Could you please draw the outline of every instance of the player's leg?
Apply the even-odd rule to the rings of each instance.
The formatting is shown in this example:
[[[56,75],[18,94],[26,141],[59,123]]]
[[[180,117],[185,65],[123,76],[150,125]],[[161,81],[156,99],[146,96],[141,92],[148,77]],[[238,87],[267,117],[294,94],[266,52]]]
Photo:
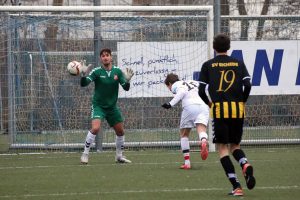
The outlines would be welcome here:
[[[102,107],[100,107],[96,105],[92,105],[91,112],[92,113],[91,116],[92,121],[91,124],[92,128],[89,130],[87,135],[85,141],[84,151],[81,157],[81,163],[83,164],[87,164],[89,159],[89,156],[90,148],[92,144],[95,140],[95,138],[101,127],[101,120],[104,119],[105,115],[105,114],[101,108]]]
[[[89,130],[85,140],[85,143],[84,150],[81,157],[81,163],[83,164],[87,164],[88,162],[89,154],[92,143],[95,141],[95,138],[100,129],[101,124],[101,120],[99,119],[93,119],[92,122],[92,126],[91,130]]]
[[[243,130],[243,119],[236,119],[231,121],[232,125],[231,124],[232,134],[230,142],[231,142],[230,149],[231,152],[236,161],[239,163],[242,169],[244,177],[245,177],[247,188],[251,190],[255,187],[256,181],[253,172],[254,172],[253,167],[248,161],[248,160],[243,150],[241,149],[240,144],[242,138]]]
[[[183,169],[189,169],[191,168],[190,157],[190,151],[189,138],[189,134],[191,130],[195,125],[194,122],[197,116],[195,113],[198,113],[194,111],[198,109],[198,106],[196,105],[191,105],[184,107],[184,108],[181,114],[180,129],[180,136],[181,148],[185,161],[185,163],[180,167]]]
[[[252,189],[255,187],[256,181],[254,176],[254,172],[253,167],[248,161],[246,156],[243,150],[239,148],[241,147],[240,146],[235,144],[231,144],[231,148],[232,154],[236,160],[240,165],[242,169],[244,177],[245,177],[247,188],[251,190]]]
[[[227,177],[231,184],[233,189],[232,190],[229,194],[229,195],[238,196],[243,196],[243,192],[240,184],[238,180],[236,175],[234,166],[229,156],[230,152],[230,150],[228,146],[229,136],[229,129],[227,124],[225,120],[219,119],[213,119],[212,123],[213,129],[213,136],[214,134],[213,142],[216,143],[217,149],[218,149],[220,161],[223,168]]]
[[[199,113],[197,116],[196,121],[195,119],[196,128],[199,138],[201,150],[201,156],[202,160],[206,160],[208,156],[208,135],[206,131],[209,118],[209,109],[207,105],[203,105],[199,106]]]
[[[201,155],[202,160],[206,160],[208,156],[208,134],[206,132],[206,126],[204,124],[198,123],[197,122],[196,127],[199,138],[200,143]]]
[[[182,153],[183,153],[184,163],[180,168],[183,169],[189,169],[191,168],[190,157],[190,149],[189,138],[189,134],[191,130],[191,128],[184,128],[180,129],[180,141]]]
[[[125,139],[123,122],[119,122],[113,126],[114,131],[115,129],[116,137],[116,141],[115,139],[116,147],[116,156],[115,158],[116,162],[121,163],[131,163],[131,161],[126,158],[123,154],[124,146]]]
[[[237,178],[237,175],[236,175],[234,166],[229,156],[229,152],[228,145],[226,144],[218,144],[217,142],[217,147],[219,151],[219,155],[221,164],[225,172],[225,173],[229,180],[232,185],[233,188],[229,195],[238,196],[243,196],[243,193],[242,188]]]
[[[108,113],[107,114],[107,121],[111,127],[113,127],[114,130],[116,135],[115,144],[116,142],[116,154],[115,158],[116,162],[121,163],[131,163],[131,161],[127,159],[126,158],[123,154],[124,149],[125,137],[123,119],[122,115],[119,109],[120,108],[115,107]]]

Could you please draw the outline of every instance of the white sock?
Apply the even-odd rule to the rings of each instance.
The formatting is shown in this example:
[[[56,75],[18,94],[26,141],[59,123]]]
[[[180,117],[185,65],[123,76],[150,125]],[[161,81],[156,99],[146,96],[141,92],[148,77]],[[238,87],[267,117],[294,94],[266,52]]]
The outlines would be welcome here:
[[[124,135],[122,136],[116,136],[116,141],[115,139],[116,147],[116,155],[118,158],[124,156],[122,155],[124,147],[125,136]]]
[[[89,130],[88,133],[89,134],[87,134],[85,143],[84,152],[82,153],[89,154],[90,148],[92,144],[95,140],[96,135],[92,134]]]
[[[184,159],[186,165],[190,165],[190,148],[189,141],[188,137],[183,137],[180,139],[181,145],[181,147]]]
[[[206,139],[207,141],[208,136],[206,132],[200,132],[199,134],[198,132],[199,138],[199,139],[201,142],[204,138],[206,142]]]

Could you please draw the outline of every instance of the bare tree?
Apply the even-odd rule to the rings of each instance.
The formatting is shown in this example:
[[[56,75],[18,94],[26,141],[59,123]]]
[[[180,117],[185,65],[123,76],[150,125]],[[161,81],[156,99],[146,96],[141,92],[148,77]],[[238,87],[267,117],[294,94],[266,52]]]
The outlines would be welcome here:
[[[256,40],[261,40],[262,38],[263,33],[263,29],[265,21],[266,20],[262,19],[260,21],[259,19],[257,30],[256,36]],[[263,6],[261,13],[261,15],[266,15],[268,13],[269,5],[270,7],[271,0],[265,0]]]
[[[229,4],[228,0],[220,0],[220,12],[221,16],[224,15],[229,15]],[[220,31],[223,33],[228,33],[230,32],[229,21],[228,19],[224,19],[222,20],[221,20],[220,24],[221,28],[220,26]]]
[[[144,6],[151,5],[151,1],[149,0],[133,0],[133,3],[131,4],[135,5]]]
[[[7,0],[1,0],[0,3],[2,5],[9,4],[9,3],[14,6],[18,5],[22,5],[21,4],[20,0],[9,0],[11,1]]]
[[[54,41],[57,39],[58,27],[56,23],[49,23],[44,33],[45,33],[45,39],[46,49],[49,50],[54,50],[56,47],[56,43]],[[63,4],[63,0],[53,0],[53,6],[62,6]]]
[[[247,40],[248,36],[249,22],[248,20],[241,20],[241,31],[240,40]],[[247,15],[247,13],[244,0],[237,0],[237,4],[238,10],[240,15]]]
[[[287,15],[285,14],[293,15],[291,14],[299,15],[300,13],[300,1],[298,0],[285,0],[283,5],[280,6],[278,11],[278,15],[279,14]]]

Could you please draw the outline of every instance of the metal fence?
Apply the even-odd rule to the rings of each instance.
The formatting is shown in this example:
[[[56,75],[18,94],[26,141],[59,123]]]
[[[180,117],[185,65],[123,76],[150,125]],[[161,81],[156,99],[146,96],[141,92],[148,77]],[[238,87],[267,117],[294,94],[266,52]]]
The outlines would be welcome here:
[[[11,150],[18,149],[49,149],[82,148],[86,131],[89,127],[90,99],[92,88],[87,90],[79,89],[79,80],[68,75],[65,70],[66,63],[73,59],[85,59],[89,62],[96,64],[94,53],[99,46],[108,47],[117,52],[117,45],[119,41],[141,42],[155,42],[182,41],[207,42],[207,21],[202,12],[198,13],[201,17],[195,18],[193,13],[171,13],[175,18],[160,12],[135,12],[136,16],[123,14],[118,16],[108,15],[102,18],[96,29],[101,36],[94,35],[93,31],[95,22],[93,16],[85,13],[76,13],[71,15],[52,13],[9,13],[1,12],[0,19],[1,38],[0,47],[0,112],[2,145]],[[220,18],[220,25],[214,29],[230,34],[232,41],[299,40],[300,17],[297,0],[290,6],[287,1],[281,2],[279,7],[271,2],[262,17],[260,12],[264,7],[263,1],[257,8],[249,2],[244,4],[240,1],[220,1],[220,16],[215,15],[215,19]],[[248,103],[243,144],[259,146],[266,145],[299,144],[300,136],[300,94],[288,95],[281,95],[251,95]],[[126,140],[129,147],[140,148],[149,147],[178,147],[178,126],[181,107],[177,107],[170,112],[161,111],[160,105],[171,97],[159,97],[158,92],[153,90],[152,97],[144,97],[136,98],[129,96],[120,99],[119,103],[126,119],[126,127],[127,131]],[[104,147],[110,148],[114,146],[114,136],[108,126],[104,123],[104,132],[101,139]],[[198,51],[202,54],[207,53],[207,46],[203,45]],[[192,77],[193,70],[181,68],[180,72],[184,71]],[[119,56],[115,52],[114,57],[116,64]],[[153,51],[157,51],[162,46],[155,46]],[[198,64],[207,59],[203,57]],[[286,10],[282,6],[289,9],[288,16]],[[81,1],[85,3],[93,3],[90,1]],[[243,6],[247,13],[242,12]],[[127,51],[135,51],[133,48]]]

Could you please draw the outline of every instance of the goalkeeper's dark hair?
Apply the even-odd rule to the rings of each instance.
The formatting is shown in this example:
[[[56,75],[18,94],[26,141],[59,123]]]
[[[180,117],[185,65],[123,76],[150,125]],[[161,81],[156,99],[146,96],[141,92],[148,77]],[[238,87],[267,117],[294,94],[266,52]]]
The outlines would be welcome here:
[[[230,40],[229,36],[225,35],[227,34],[220,33],[222,34],[218,34],[214,37],[213,44],[213,48],[214,48],[216,52],[220,53],[224,53],[228,51],[230,48]]]
[[[172,84],[176,82],[177,81],[179,81],[179,79],[178,75],[174,74],[175,73],[171,73],[169,74],[168,74],[164,82],[167,86],[170,84]]]
[[[112,55],[111,50],[112,49],[105,48],[101,50],[99,55],[101,56],[103,53],[109,53],[107,54]]]

